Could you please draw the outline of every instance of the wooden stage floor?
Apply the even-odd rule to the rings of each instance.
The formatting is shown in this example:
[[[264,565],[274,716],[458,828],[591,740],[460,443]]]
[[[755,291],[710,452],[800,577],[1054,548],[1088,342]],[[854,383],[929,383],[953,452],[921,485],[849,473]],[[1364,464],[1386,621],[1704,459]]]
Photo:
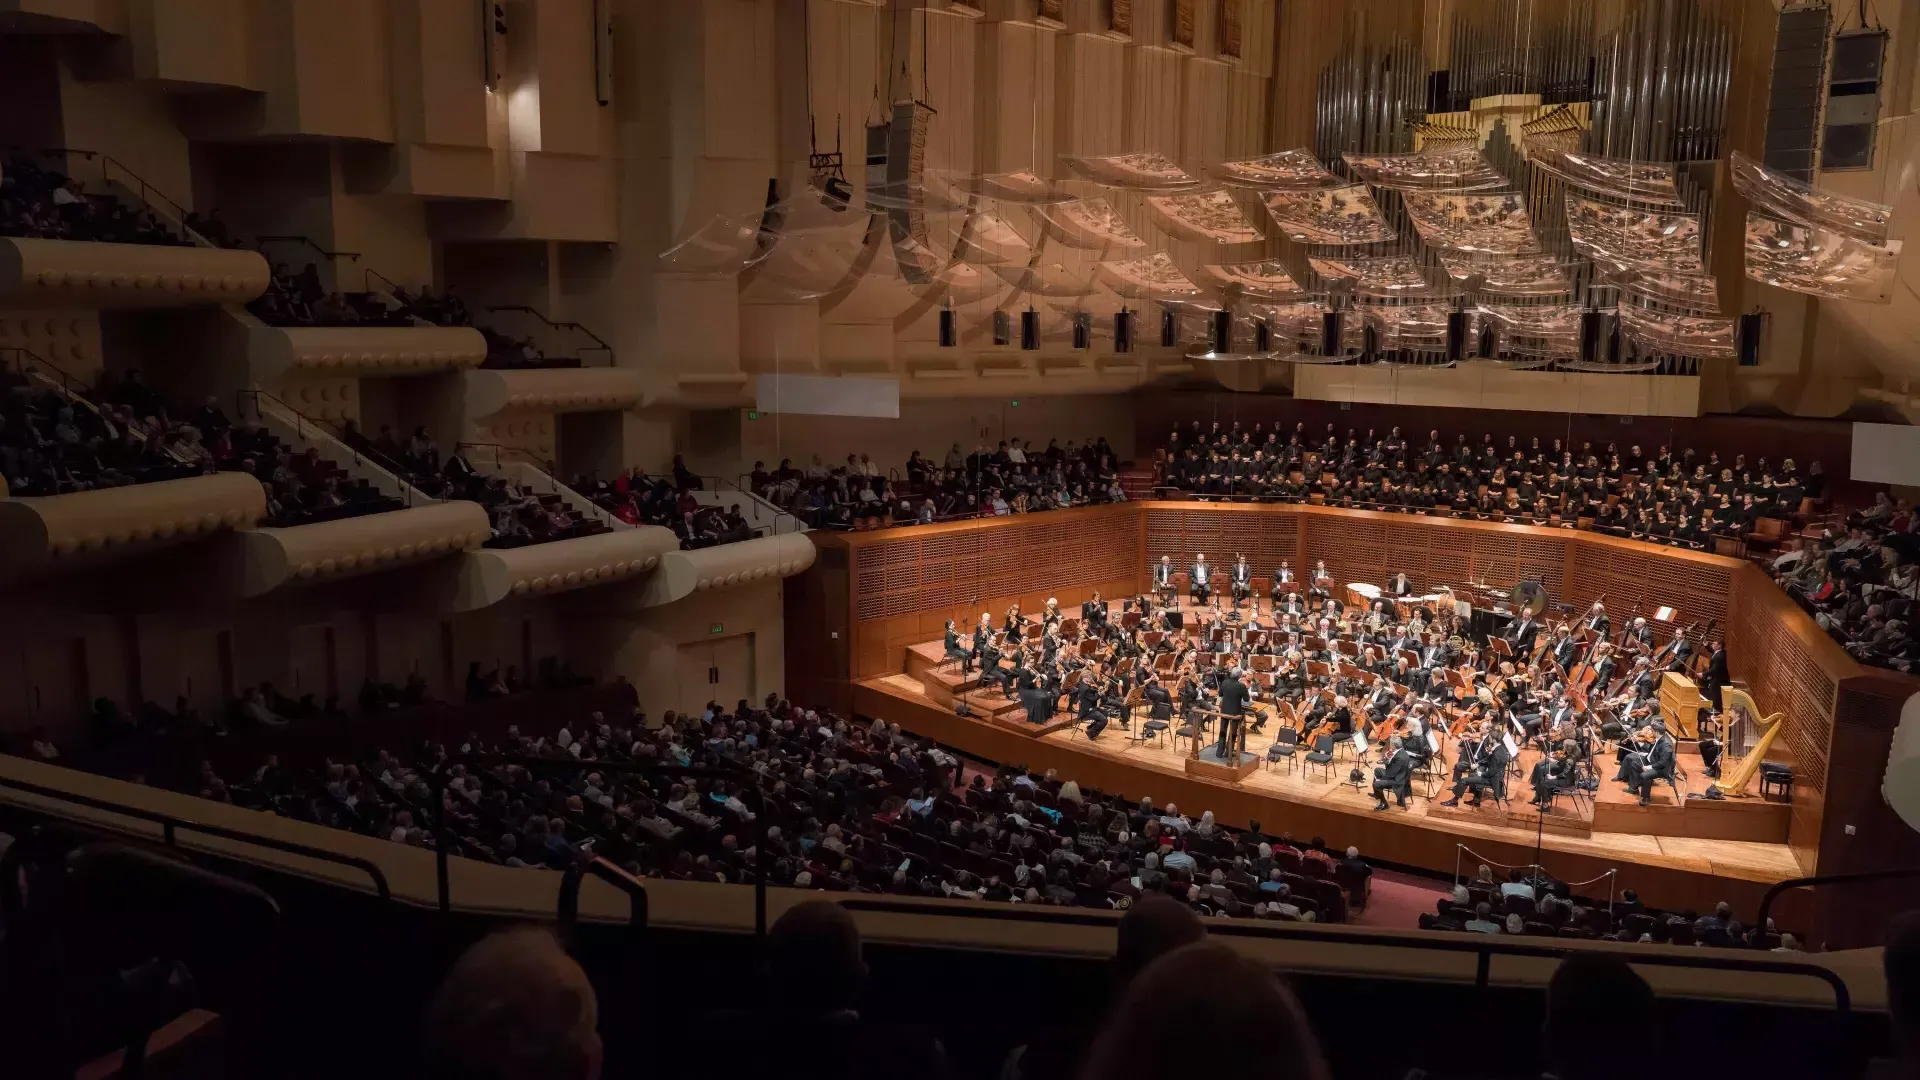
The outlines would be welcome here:
[[[1617,871],[1616,888],[1635,888],[1649,904],[1701,910],[1722,899],[1754,906],[1766,885],[1802,873],[1787,844],[1596,829],[1592,809],[1570,828],[1540,828],[1525,800],[1531,788],[1522,780],[1511,783],[1513,820],[1438,807],[1446,792],[1411,800],[1408,808],[1375,811],[1370,789],[1357,790],[1345,782],[1353,764],[1342,758],[1329,780],[1286,767],[1260,768],[1237,785],[1187,775],[1182,754],[1171,743],[1131,742],[1113,725],[1095,742],[1066,726],[1039,734],[1022,722],[956,716],[949,699],[904,673],[856,682],[856,712],[894,722],[966,754],[997,762],[1058,770],[1060,776],[1124,796],[1177,802],[1191,816],[1211,808],[1223,823],[1237,827],[1258,819],[1267,833],[1291,833],[1301,841],[1318,835],[1334,846],[1356,844],[1367,855],[1403,865],[1451,874],[1458,862],[1470,875],[1480,862],[1520,865],[1533,861],[1537,843],[1548,872],[1573,883]],[[1603,779],[1599,824],[1641,810],[1622,788]],[[1712,808],[1769,812],[1785,807],[1738,799]],[[1248,750],[1262,752],[1271,740],[1271,732],[1248,738]],[[1663,785],[1661,798],[1668,813],[1698,813],[1675,805]],[[1704,783],[1695,758],[1688,787],[1697,791]],[[1604,897],[1608,883],[1603,880],[1581,891]],[[1558,821],[1568,815],[1564,798]]]

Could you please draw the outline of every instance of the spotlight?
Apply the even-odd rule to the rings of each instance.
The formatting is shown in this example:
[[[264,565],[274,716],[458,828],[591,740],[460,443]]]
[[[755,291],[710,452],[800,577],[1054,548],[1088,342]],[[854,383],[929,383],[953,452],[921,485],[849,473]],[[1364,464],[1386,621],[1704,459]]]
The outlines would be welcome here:
[[[1449,361],[1458,361],[1463,359],[1467,347],[1468,333],[1468,314],[1463,310],[1456,310],[1448,314],[1446,333],[1446,356]]]
[[[947,306],[940,310],[938,318],[938,345],[943,348],[953,348],[957,343],[957,338],[955,314],[951,307]]]
[[[1072,334],[1072,347],[1077,350],[1083,350],[1088,348],[1090,344],[1092,328],[1092,319],[1090,314],[1085,312],[1078,312],[1073,315]]]
[[[1327,356],[1337,356],[1343,354],[1343,314],[1338,311],[1327,311],[1322,317],[1321,354]]]
[[[1003,310],[997,310],[993,313],[992,322],[993,344],[1001,346],[1010,344],[1012,335],[1010,314]]]
[[[1021,313],[1020,332],[1020,346],[1023,351],[1034,351],[1040,348],[1040,320],[1037,310],[1030,308]]]
[[[1163,347],[1176,347],[1179,343],[1179,318],[1176,312],[1170,308],[1162,308],[1160,343]]]
[[[1114,320],[1114,353],[1119,354],[1129,353],[1132,347],[1133,313],[1124,307],[1116,313]]]
[[[1233,316],[1231,310],[1224,309],[1211,313],[1211,351],[1216,355],[1225,355],[1232,353],[1232,326]]]

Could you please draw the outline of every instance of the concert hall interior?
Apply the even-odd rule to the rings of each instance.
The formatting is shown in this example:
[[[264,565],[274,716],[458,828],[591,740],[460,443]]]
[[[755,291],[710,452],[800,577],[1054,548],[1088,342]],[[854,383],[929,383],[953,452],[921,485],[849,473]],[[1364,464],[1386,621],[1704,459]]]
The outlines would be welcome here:
[[[1907,222],[1920,219],[1920,0],[0,0],[0,1058],[21,1075],[622,1077],[849,1076],[1165,1080],[1176,1070],[1357,1080],[1598,1075],[1647,1068],[1831,1077],[1920,1076],[1920,268],[1903,257]]]

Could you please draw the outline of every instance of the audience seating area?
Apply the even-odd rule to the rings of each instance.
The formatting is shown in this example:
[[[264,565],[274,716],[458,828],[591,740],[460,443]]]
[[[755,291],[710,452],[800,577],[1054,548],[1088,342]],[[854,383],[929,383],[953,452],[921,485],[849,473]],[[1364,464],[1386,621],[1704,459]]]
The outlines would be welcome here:
[[[1039,450],[1017,439],[1002,442],[991,452],[983,446],[967,456],[956,443],[938,464],[914,450],[901,469],[886,473],[865,454],[849,454],[845,465],[828,468],[816,454],[811,465],[802,470],[785,458],[772,472],[756,460],[749,478],[752,490],[815,528],[865,529],[1030,512],[1126,500],[1118,461],[1104,436],[1076,446],[1070,439],[1064,448],[1055,439]]]
[[[10,154],[0,166],[0,236],[36,239],[190,247],[191,243],[145,208],[135,208],[109,192],[90,192],[78,181],[23,154]]]
[[[1920,592],[1920,516],[1909,502],[1896,503],[1882,492],[1872,506],[1848,517],[1839,527],[1824,532],[1810,544],[1776,557],[1768,568],[1782,588],[1813,615],[1815,621],[1861,662],[1912,673],[1920,659],[1920,622],[1915,618]]]

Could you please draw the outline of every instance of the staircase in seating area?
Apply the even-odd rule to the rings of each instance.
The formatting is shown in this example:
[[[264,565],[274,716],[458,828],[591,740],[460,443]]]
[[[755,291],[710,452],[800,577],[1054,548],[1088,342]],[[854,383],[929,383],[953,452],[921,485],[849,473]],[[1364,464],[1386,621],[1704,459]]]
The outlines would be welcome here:
[[[692,493],[696,502],[703,507],[716,507],[724,511],[737,503],[750,529],[758,536],[769,536],[810,531],[805,522],[762,497],[722,477],[702,476],[703,488]]]
[[[1151,466],[1145,468],[1129,467],[1123,468],[1120,473],[1121,486],[1128,500],[1133,501],[1147,500],[1153,498],[1155,473]]]
[[[580,520],[598,523],[612,532],[634,528],[598,505],[585,495],[558,480],[539,467],[526,452],[497,444],[463,443],[460,448],[471,464],[482,473],[503,479],[510,485],[524,489],[545,500],[556,498]]]
[[[403,507],[433,505],[440,501],[425,494],[367,456],[347,445],[319,422],[305,416],[271,393],[256,389],[241,391],[238,396],[238,411],[241,421],[256,420],[271,434],[298,453],[310,447],[317,449],[320,457],[345,468],[353,478],[365,481],[382,495],[399,500]]]

